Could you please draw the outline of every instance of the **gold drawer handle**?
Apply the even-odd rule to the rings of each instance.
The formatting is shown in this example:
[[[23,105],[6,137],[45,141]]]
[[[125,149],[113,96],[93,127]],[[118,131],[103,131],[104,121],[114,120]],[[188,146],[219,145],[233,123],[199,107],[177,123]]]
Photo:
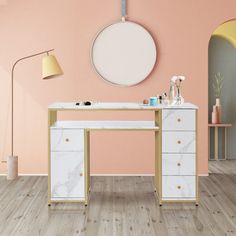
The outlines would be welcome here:
[[[177,166],[181,166],[181,163],[177,163]]]
[[[67,138],[64,140],[67,142],[69,142],[69,139]]]
[[[176,120],[179,122],[181,122],[181,119],[179,118]]]
[[[80,173],[80,176],[83,176],[83,173]]]
[[[176,142],[179,144],[181,144],[181,141],[179,140]]]
[[[181,186],[177,186],[178,189],[181,189]]]

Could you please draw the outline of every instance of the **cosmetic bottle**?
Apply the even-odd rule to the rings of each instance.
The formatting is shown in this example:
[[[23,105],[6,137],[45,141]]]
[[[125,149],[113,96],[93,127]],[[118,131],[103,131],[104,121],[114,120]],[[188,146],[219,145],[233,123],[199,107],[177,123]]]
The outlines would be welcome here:
[[[169,105],[169,101],[166,91],[165,94],[164,92],[162,96],[163,100],[162,103],[165,105]]]

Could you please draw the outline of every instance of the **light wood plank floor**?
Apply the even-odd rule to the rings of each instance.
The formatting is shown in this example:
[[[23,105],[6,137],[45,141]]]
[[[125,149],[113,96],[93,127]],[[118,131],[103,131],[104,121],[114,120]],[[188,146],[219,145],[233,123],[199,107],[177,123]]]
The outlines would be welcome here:
[[[51,236],[58,235],[64,236],[71,235],[105,236],[120,235],[132,235],[136,236],[151,235],[158,235],[162,236],[169,235],[236,235],[236,161],[222,161],[220,162],[210,162],[210,169],[211,173],[209,177],[200,177],[199,183],[200,193],[200,204],[198,208],[193,204],[165,204],[160,208],[153,193],[153,179],[150,177],[93,177],[91,198],[89,206],[86,208],[81,204],[71,203],[61,204],[54,204],[49,208],[47,205],[47,177],[21,177],[15,181],[6,181],[5,177],[0,177],[0,236],[6,236],[30,235],[28,236],[45,235]]]

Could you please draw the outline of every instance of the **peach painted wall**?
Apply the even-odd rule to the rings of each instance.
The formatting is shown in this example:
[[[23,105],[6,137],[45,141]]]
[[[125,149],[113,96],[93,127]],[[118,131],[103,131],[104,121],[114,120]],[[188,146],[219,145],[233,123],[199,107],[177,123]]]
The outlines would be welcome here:
[[[44,81],[40,80],[41,62],[41,57],[32,58],[17,65],[15,76],[15,152],[19,157],[19,172],[24,173],[47,173],[47,104],[58,101],[76,101],[89,99],[99,101],[130,101],[139,102],[145,98],[167,90],[170,77],[174,74],[184,74],[187,78],[184,84],[183,94],[187,101],[197,104],[199,108],[199,166],[200,174],[207,174],[207,134],[208,80],[207,76],[208,64],[208,42],[213,31],[220,23],[235,17],[236,0],[228,0],[226,5],[224,0],[128,0],[128,12],[129,18],[142,24],[151,31],[158,45],[158,63],[150,78],[139,85],[128,88],[115,87],[104,82],[95,74],[91,66],[89,54],[92,41],[96,33],[104,26],[120,18],[120,0],[84,0],[9,0],[0,5],[0,129],[0,158],[6,157],[10,152],[10,138],[9,134],[10,116],[10,70],[15,60],[23,56],[43,50],[53,48],[57,49],[55,53],[66,74],[57,80]],[[91,136],[92,141],[91,165],[93,173],[113,173],[148,174],[154,171],[153,133],[122,132],[118,133],[110,132],[97,132]],[[136,119],[150,119],[152,114],[126,113],[110,113],[105,114],[78,114],[83,118]],[[5,173],[5,164],[0,164],[0,173]]]

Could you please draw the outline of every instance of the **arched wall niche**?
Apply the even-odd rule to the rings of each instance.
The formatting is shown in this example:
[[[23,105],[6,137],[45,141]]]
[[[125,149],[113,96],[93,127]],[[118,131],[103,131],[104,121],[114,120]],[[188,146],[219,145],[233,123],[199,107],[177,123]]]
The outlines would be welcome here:
[[[222,123],[232,123],[234,126],[228,130],[228,159],[236,159],[236,147],[234,141],[236,138],[236,98],[235,94],[236,82],[236,19],[232,19],[225,22],[218,26],[213,32],[209,42],[208,55],[208,122],[211,123],[211,115],[213,107],[216,101],[214,93],[213,85],[213,81],[217,73],[220,73],[223,78],[223,84],[221,96],[222,114]],[[219,130],[219,158],[224,158],[224,139],[223,130]],[[209,151],[210,157],[213,158],[214,154],[214,139],[213,141],[214,134],[212,129],[209,137],[211,137]]]

